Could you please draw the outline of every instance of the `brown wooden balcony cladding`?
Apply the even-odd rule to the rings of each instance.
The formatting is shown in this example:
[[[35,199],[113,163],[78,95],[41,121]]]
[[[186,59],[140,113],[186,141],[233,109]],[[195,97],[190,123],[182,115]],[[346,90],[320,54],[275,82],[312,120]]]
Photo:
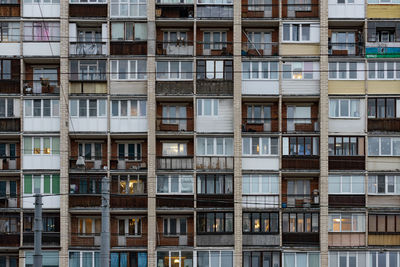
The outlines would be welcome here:
[[[318,232],[314,232],[312,233],[282,233],[282,239],[283,245],[290,246],[294,245],[309,246],[314,246],[319,244],[319,234]]]
[[[319,17],[319,1],[317,0],[311,0],[311,4],[288,4],[288,0],[283,0],[282,3],[282,17],[285,18],[315,18]]]
[[[157,81],[156,84],[156,94],[159,95],[193,95],[194,89],[193,82],[191,81]]]
[[[368,121],[368,131],[388,131],[399,132],[400,130],[400,119],[398,118],[389,118],[375,119],[369,118]]]
[[[70,246],[75,247],[89,247],[100,246],[101,237],[99,233],[88,235],[80,235],[76,233],[72,232],[70,235]]]
[[[1,4],[0,7],[0,17],[19,17],[20,15],[20,4]]]
[[[107,17],[107,4],[70,4],[69,7],[69,16],[74,17]]]
[[[147,41],[129,42],[115,41],[111,41],[110,44],[110,54],[113,55],[147,55]]]
[[[365,156],[329,156],[329,170],[364,170],[365,168]]]
[[[12,80],[0,80],[0,94],[20,94],[20,80],[16,79]]]
[[[164,235],[164,233],[157,233],[157,246],[193,246],[194,242],[194,234],[192,233],[180,234],[168,236],[169,235]]]
[[[193,19],[194,11],[194,6],[193,4],[189,5],[174,5],[170,4],[172,5],[157,5],[156,10],[156,17],[160,19]]]
[[[398,233],[373,233],[369,232],[368,235],[368,245],[371,246],[399,246],[400,244],[400,234]]]
[[[258,119],[248,118],[243,118],[242,121],[242,131],[245,132],[278,132],[279,128],[278,119],[266,119],[262,118]]]
[[[196,93],[198,94],[211,95],[229,95],[229,96],[233,95],[233,81],[229,80],[214,81],[210,80],[197,80],[196,85]]]
[[[365,207],[365,195],[329,195],[329,207]]]
[[[99,195],[95,195],[81,194],[83,195],[77,194],[70,194],[69,197],[69,207],[72,208],[87,208],[91,207],[96,208],[100,208],[101,206],[101,196]]]
[[[226,207],[229,208],[234,206],[233,194],[197,194],[197,207],[200,208],[215,208],[219,207],[222,208]]]
[[[19,132],[20,130],[20,118],[1,118],[0,121],[0,132]]]
[[[279,0],[272,0],[272,4],[248,4],[248,1],[244,0],[242,5],[242,18],[256,19],[263,18],[278,18],[279,16]]]
[[[0,247],[19,247],[20,245],[20,233],[1,233],[0,236]]]
[[[42,246],[59,246],[60,244],[60,233],[58,232],[43,232],[42,235]],[[26,246],[33,246],[34,242],[34,232],[26,232],[28,233],[23,233],[23,245]]]
[[[158,195],[156,199],[156,204],[157,208],[193,208],[194,206],[194,196],[192,195],[173,195],[167,194],[169,195]]]
[[[282,159],[282,168],[285,169],[314,169],[319,169],[319,156],[283,156]]]
[[[118,208],[127,209],[147,209],[147,196],[145,195],[132,195],[122,194],[118,195],[114,194],[110,196],[110,207],[118,209]]]

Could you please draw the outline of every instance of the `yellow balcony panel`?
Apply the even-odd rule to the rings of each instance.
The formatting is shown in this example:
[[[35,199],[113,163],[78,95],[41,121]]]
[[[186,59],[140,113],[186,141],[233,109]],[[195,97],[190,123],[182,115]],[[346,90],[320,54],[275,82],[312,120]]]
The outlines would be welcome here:
[[[400,157],[396,157],[392,156],[393,157],[377,156],[369,156],[367,159],[367,170],[370,171],[391,171],[399,169],[400,163]]]
[[[88,94],[106,94],[107,92],[107,83],[105,82],[73,82],[71,83],[70,84],[70,93],[73,94],[81,94],[79,93]]]
[[[398,4],[370,4],[368,5],[367,6],[367,18],[399,18],[400,16],[400,5]]]
[[[280,45],[280,55],[283,56],[319,56],[320,52],[320,45],[318,44],[284,44]]]
[[[328,82],[328,93],[336,95],[336,94],[353,95],[361,95],[365,94],[365,85],[363,80],[355,80],[357,81],[351,80],[331,80],[329,81]]]
[[[385,235],[380,234],[376,234],[370,233],[368,236],[368,245],[377,245],[382,246],[386,245],[391,246],[396,245],[400,245],[400,235],[392,234],[394,235],[388,234],[383,234]]]
[[[400,94],[400,81],[394,80],[369,80],[368,83],[368,94]]]

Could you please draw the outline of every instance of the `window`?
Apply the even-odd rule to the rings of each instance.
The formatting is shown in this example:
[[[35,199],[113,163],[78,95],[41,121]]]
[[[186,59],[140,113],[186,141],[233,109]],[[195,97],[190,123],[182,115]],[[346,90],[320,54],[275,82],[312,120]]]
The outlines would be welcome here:
[[[11,159],[15,159],[16,157],[16,143],[0,143],[0,157],[8,157]]]
[[[11,75],[12,61],[10,60],[0,60],[0,80],[11,80]],[[19,78],[19,74],[18,72],[18,76]]]
[[[0,180],[0,199],[15,198],[17,197],[17,181],[6,181],[2,180],[1,182]]]
[[[85,177],[71,177],[70,180],[70,193],[73,194],[81,194],[88,195],[97,194],[97,195],[101,194],[102,178],[97,176],[91,177],[83,176]]]
[[[84,157],[85,160],[102,160],[102,146],[104,146],[100,143],[78,143],[78,156],[80,157]]]
[[[233,194],[233,177],[232,175],[224,174],[211,174],[203,175],[203,174],[197,176],[197,193],[200,194]]]
[[[248,41],[247,45],[248,49],[255,49],[259,51],[261,53],[265,55],[271,55],[272,53],[272,32],[261,32],[255,31],[257,32],[247,32],[246,37]]]
[[[283,41],[300,42],[307,42],[311,41],[310,29],[315,26],[311,26],[311,24],[292,24],[286,23],[284,24],[283,25]]]
[[[187,143],[170,143],[165,142],[163,143],[162,144],[162,156],[187,156]]]
[[[369,221],[368,226],[368,232],[371,233],[400,233],[400,215],[398,214],[369,214],[368,217]]]
[[[70,80],[77,81],[102,81],[106,80],[106,60],[70,60]]]
[[[129,252],[111,252],[111,267],[125,267],[129,266],[138,267],[147,267],[147,252],[143,251],[142,252],[138,251],[131,251]],[[78,265],[72,265],[74,266],[69,266],[71,267],[80,266]],[[97,266],[99,265],[95,265],[93,266]]]
[[[349,55],[355,55],[356,53],[356,32],[332,32],[331,40],[332,50],[347,51],[348,56]],[[332,54],[332,51],[329,53]]]
[[[12,98],[0,98],[0,118],[4,118],[6,117],[10,118],[14,117],[14,99]]]
[[[368,79],[371,80],[399,80],[400,78],[400,62],[387,62],[380,61],[376,62],[368,62]]]
[[[204,79],[211,80],[232,80],[233,67],[232,62],[231,60],[198,60],[197,63],[197,79],[200,80],[206,80]]]
[[[212,233],[233,233],[233,213],[215,212],[208,213],[197,213],[197,231],[199,234]]]
[[[296,197],[298,198],[309,197],[310,195],[310,186],[311,180],[309,179],[287,179],[287,196],[288,198],[292,198]]]
[[[111,103],[111,116],[114,117],[126,118],[129,117],[145,117],[147,113],[146,106],[148,101],[144,100],[112,100]]]
[[[328,231],[331,232],[365,232],[365,214],[347,213],[340,213],[336,214],[329,214],[328,223]]]
[[[400,256],[398,251],[385,251],[379,250],[381,251],[370,251],[369,254],[369,263],[368,267],[397,267],[400,261]]]
[[[247,123],[257,124],[270,123],[271,121],[271,106],[255,105],[247,105]]]
[[[26,100],[24,101],[25,105],[24,113],[25,117],[59,117],[59,100],[51,99],[35,99],[33,100]],[[0,101],[0,106],[1,104],[1,99]]]
[[[20,40],[20,23],[18,22],[0,22],[0,42],[16,42]]]
[[[58,4],[60,3],[59,0],[34,0],[33,3],[36,4]],[[24,4],[31,4],[32,2],[32,0],[24,0],[24,2],[23,0]]]
[[[164,236],[187,235],[187,219],[185,218],[169,217],[171,218],[163,218],[163,232]]]
[[[279,194],[279,180],[278,176],[274,175],[258,175],[254,174],[252,175],[243,175],[243,186],[242,191],[243,189],[243,194],[261,195],[268,194]]]
[[[145,23],[123,22],[115,22],[111,23],[111,41],[143,41],[147,40],[147,24]],[[131,3],[135,1],[144,1],[142,0],[132,0]],[[125,0],[121,0],[121,2],[123,1]],[[110,5],[113,6],[113,4]]]
[[[160,194],[193,194],[193,177],[190,175],[158,175],[157,178],[157,193]]]
[[[285,267],[319,267],[320,265],[320,261],[319,252],[307,252],[309,253],[303,252],[298,252],[296,253],[283,253],[283,263]]]
[[[396,195],[400,194],[400,176],[390,175],[369,175],[368,180],[368,194],[396,194]]]
[[[354,4],[354,0],[337,0],[337,4]]]
[[[330,99],[329,102],[329,114],[330,118],[359,118],[360,116],[360,99]]]
[[[278,78],[278,62],[272,62],[264,61],[260,62],[252,61],[246,61],[242,62],[242,80],[277,80]]]
[[[390,137],[369,137],[368,140],[368,152],[369,156],[400,156],[400,138]]]
[[[242,141],[243,143],[243,155],[255,155],[259,156],[274,155],[278,155],[278,137],[243,137]]]
[[[111,79],[114,80],[143,80],[147,79],[147,65],[146,60],[111,60]]]
[[[86,4],[101,4],[106,3],[106,0],[88,0],[90,1],[86,0],[70,0],[70,3],[75,4],[81,4],[79,3]]]
[[[24,137],[24,154],[27,155],[48,155],[53,154],[51,155],[56,155],[60,153],[60,138],[58,137]]]
[[[194,266],[193,263],[193,251],[182,251],[178,250],[180,251],[157,251],[157,267],[172,267],[170,266],[179,267]]]
[[[330,251],[329,254],[329,266],[332,267],[363,267],[367,266],[366,259],[367,252],[363,251],[348,251],[350,252],[344,251]]]
[[[73,267],[100,266],[100,252],[90,251],[70,251],[69,254],[69,267]]]
[[[275,234],[279,233],[278,229],[279,221],[278,216],[279,218],[279,213],[264,213],[266,212],[260,213],[256,213],[252,212],[254,213],[243,213],[243,233],[275,233]]]
[[[162,123],[165,124],[181,124],[183,128],[187,118],[186,107],[187,106],[171,105],[162,105]]]
[[[24,22],[24,41],[60,41],[60,26],[59,22]]]
[[[217,99],[198,99],[197,102],[197,116],[218,116],[219,114],[219,100]]]
[[[43,251],[42,254],[42,267],[52,267],[59,266],[59,252],[57,251]],[[25,254],[25,267],[33,267],[33,258],[34,252],[32,251],[26,251]]]
[[[280,265],[280,252],[276,252],[254,251],[247,251],[243,252],[243,267],[279,267]]]
[[[146,14],[147,10],[146,0],[135,0],[131,1],[123,0],[111,0],[111,17],[146,17],[147,13]]]
[[[400,2],[397,0],[368,0],[368,4],[399,4]]]
[[[118,235],[123,236],[140,236],[142,232],[142,218],[138,217],[136,217],[132,218],[118,219]]]
[[[198,137],[197,140],[196,154],[199,156],[233,156],[233,138],[226,138],[218,137],[214,138],[210,137],[208,138],[202,137]]]
[[[364,194],[365,190],[364,189],[364,176],[358,175],[329,175],[328,180],[328,186],[329,194]]]
[[[288,155],[295,156],[318,156],[319,154],[319,137],[283,137],[283,154],[284,156]]]
[[[106,108],[107,104],[105,99],[71,99],[70,102],[70,116],[73,117],[105,117],[106,115]]]
[[[24,177],[24,195],[27,194],[27,195],[34,194],[60,194],[60,175],[58,174],[49,174],[37,175],[25,174]]]
[[[361,78],[362,77],[358,77],[358,73],[360,70],[360,75],[362,70],[357,68],[359,63],[355,62],[329,62],[329,80],[356,80]]]
[[[288,105],[287,108],[287,118],[282,119],[287,122],[286,123],[286,130],[289,131],[296,131],[297,125],[298,124],[310,124],[312,123],[311,119],[316,119],[311,117],[312,110],[312,106],[300,106]]]
[[[5,216],[4,215],[0,217],[0,233],[4,234],[5,233],[9,234],[12,233],[19,233],[20,231],[20,220],[19,216],[13,217],[11,217]]]
[[[43,232],[48,232],[59,233],[60,231],[60,220],[59,216],[53,216],[45,214],[42,218]],[[34,215],[24,215],[23,220],[23,226],[24,232],[34,232],[34,224],[35,222]]]
[[[101,220],[100,218],[90,217],[84,217],[82,218],[78,218],[78,235],[87,235],[91,236],[96,235],[100,235],[101,231]]]
[[[282,225],[283,229],[281,230],[285,233],[294,232],[298,233],[301,232],[319,232],[319,214],[317,213],[283,213],[282,216]]]
[[[286,80],[312,80],[319,79],[319,75],[318,70],[313,71],[318,67],[319,63],[309,62],[293,62],[289,63],[284,63],[283,65],[283,69],[282,78]]]
[[[17,255],[13,256],[9,256],[3,255],[5,256],[0,256],[0,266],[6,266],[13,267],[17,267],[18,257]]]
[[[376,33],[375,40],[378,42],[395,42],[396,39],[394,38],[396,37],[395,32],[395,28],[388,28],[382,29],[376,28]],[[391,0],[387,0],[385,1],[389,1]]]
[[[1,0],[0,3],[1,5],[14,4],[19,4],[19,1],[17,0]]]
[[[227,47],[227,32],[223,32],[213,31],[211,32],[203,32],[203,49],[206,50],[217,50],[226,49]]]
[[[146,175],[137,175],[132,174],[128,175],[124,175],[114,176],[112,177],[113,181],[117,182],[118,186],[118,192],[114,192],[116,193],[123,194],[142,194],[146,193],[146,184],[147,184],[146,180]]]
[[[125,144],[123,143],[119,143],[118,146],[118,160],[140,161],[142,160],[142,144],[140,143],[129,143]]]
[[[400,118],[400,98],[368,98],[368,118]]]
[[[207,267],[211,266],[216,267],[233,267],[233,251],[217,251],[219,250],[213,251],[203,251],[199,250],[201,251],[197,251],[197,267]]]
[[[335,136],[337,137],[329,137],[328,142],[329,156],[355,156],[364,155],[364,137],[341,137]]]
[[[157,71],[157,75],[156,76],[157,80],[192,80],[193,78],[193,69],[192,71],[193,66],[193,62],[187,61],[157,61],[156,66]]]

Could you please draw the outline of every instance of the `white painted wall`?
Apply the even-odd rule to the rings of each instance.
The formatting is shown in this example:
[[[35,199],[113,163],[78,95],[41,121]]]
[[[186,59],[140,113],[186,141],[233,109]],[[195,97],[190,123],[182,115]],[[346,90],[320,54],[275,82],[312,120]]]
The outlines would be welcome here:
[[[8,56],[12,55],[15,56],[19,56],[20,54],[20,44],[18,43],[0,43],[0,55],[3,56]]]
[[[44,209],[49,208],[60,208],[60,196],[58,195],[44,195],[42,198],[43,207]],[[23,208],[28,209],[33,209],[34,207],[35,197],[30,197],[30,195],[25,195],[24,193],[23,198]]]
[[[23,122],[24,127],[24,131],[39,131],[41,132],[46,131],[50,132],[59,131],[60,129],[60,118],[58,117],[24,117],[24,124]]]
[[[337,0],[329,0],[328,3],[328,17],[331,18],[346,18],[351,19],[358,18],[365,18],[365,13],[364,0],[354,0],[354,4],[339,4],[338,5]]]
[[[282,93],[285,95],[319,95],[320,93],[319,87],[320,83],[319,80],[283,80],[282,83]]]
[[[60,17],[60,4],[37,3],[31,4],[33,3],[26,4],[25,2],[23,5],[23,17],[34,17],[38,18],[45,17]]]
[[[279,196],[273,195],[243,195],[242,200],[243,198],[243,208],[278,208],[279,206]]]
[[[41,169],[60,169],[60,155],[27,155],[23,154],[22,157],[23,160],[22,169],[26,170]]]
[[[24,42],[23,45],[23,55],[26,56],[60,56],[60,43],[58,42]]]
[[[277,80],[270,80],[272,81],[264,80],[243,80],[242,83],[242,93],[246,95],[279,95],[279,81]]]
[[[365,100],[361,98],[360,103],[360,118],[343,119],[337,118],[329,118],[329,133],[355,133],[360,134],[365,133],[366,122],[365,115]]]
[[[87,117],[82,118],[78,117],[73,117],[71,119],[70,117],[69,128],[70,131],[81,132],[106,132],[107,130],[107,118],[105,117],[91,117],[87,118]]]
[[[201,132],[207,132],[211,133],[214,132],[233,132],[233,99],[219,99],[219,109],[218,116],[196,116],[196,131]]]
[[[279,156],[273,156],[269,157],[242,157],[242,169],[245,170],[279,170]]]
[[[147,122],[147,117],[139,118],[113,118],[112,116],[110,121],[111,127],[111,132],[146,132],[148,123]]]

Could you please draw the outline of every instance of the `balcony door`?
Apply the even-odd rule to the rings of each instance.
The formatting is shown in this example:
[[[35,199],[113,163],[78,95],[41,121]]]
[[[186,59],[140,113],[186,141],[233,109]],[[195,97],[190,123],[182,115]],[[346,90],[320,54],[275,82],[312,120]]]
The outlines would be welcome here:
[[[89,29],[85,30],[83,29],[79,29],[78,32],[78,43],[76,47],[76,54],[79,55],[94,55],[101,54],[102,40],[102,35],[101,30],[93,29]]]

